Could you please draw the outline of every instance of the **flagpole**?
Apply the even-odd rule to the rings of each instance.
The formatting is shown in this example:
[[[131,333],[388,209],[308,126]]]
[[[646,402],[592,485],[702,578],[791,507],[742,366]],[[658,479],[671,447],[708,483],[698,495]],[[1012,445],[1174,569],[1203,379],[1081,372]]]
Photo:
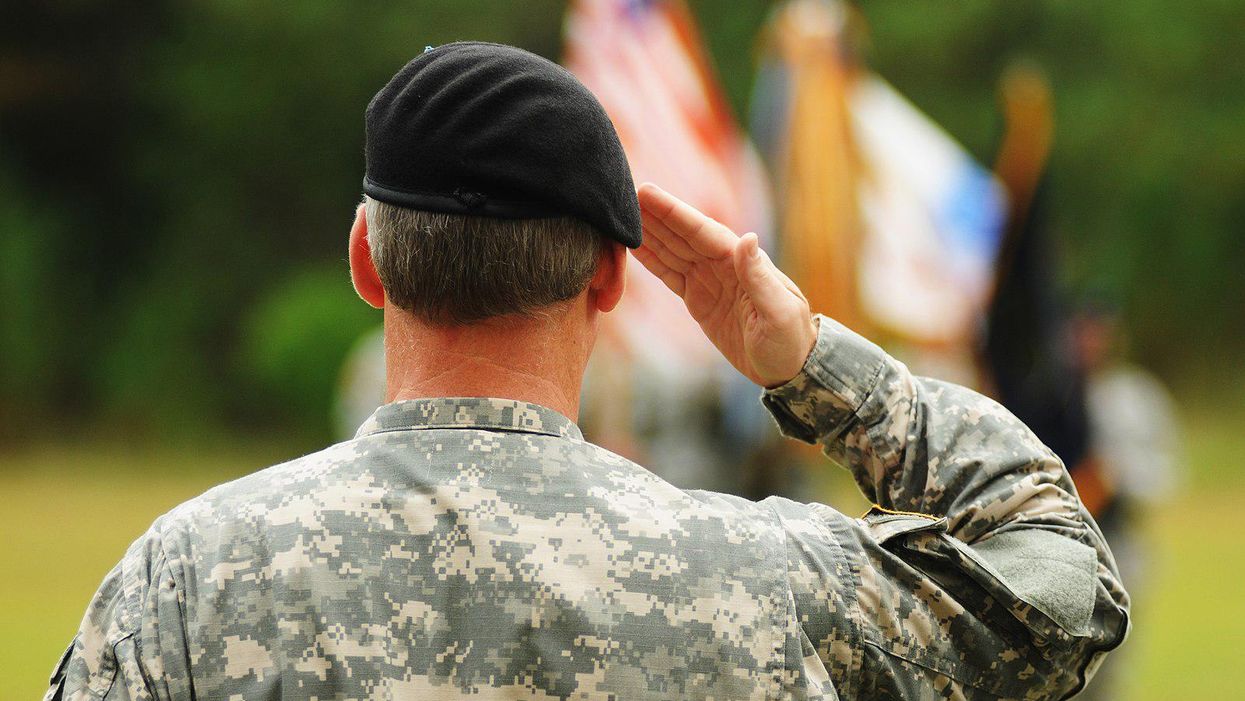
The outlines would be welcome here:
[[[783,197],[780,255],[782,263],[808,297],[812,307],[861,332],[871,332],[859,306],[857,265],[860,243],[860,219],[857,202],[858,156],[853,142],[847,94],[852,78],[844,41],[847,14],[842,4],[805,0],[794,0],[781,8],[772,29],[777,51],[791,73],[787,135],[779,172]]]
[[[1046,170],[1053,136],[1053,118],[1049,83],[1037,66],[1019,63],[1006,72],[1000,84],[1000,100],[1005,118],[1005,132],[995,163],[995,174],[1004,185],[1011,202],[1011,212],[1005,238],[999,252],[991,297],[1011,272],[1018,244],[1040,181]]]

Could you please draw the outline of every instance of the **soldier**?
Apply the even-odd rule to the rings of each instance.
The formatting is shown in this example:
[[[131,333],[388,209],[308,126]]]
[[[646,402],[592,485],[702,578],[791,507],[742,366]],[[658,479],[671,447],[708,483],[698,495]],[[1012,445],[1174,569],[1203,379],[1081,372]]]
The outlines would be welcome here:
[[[368,106],[365,197],[350,233],[350,268],[359,296],[384,310],[388,397],[353,439],[216,488],[158,518],[105,579],[54,675],[48,699],[490,698],[501,699],[816,698],[825,699],[1064,698],[1078,691],[1128,630],[1127,603],[1111,555],[1058,459],[998,404],[960,387],[912,376],[902,364],[831,319],[812,315],[801,293],[756,246],[652,185],[635,191],[614,129],[593,97],[562,68],[515,48],[458,42],[427,51],[404,67]],[[763,390],[762,400],[786,436],[819,444],[852,473],[875,508],[855,519],[824,505],[677,490],[637,465],[583,441],[575,422],[581,377],[601,318],[622,296],[627,247],[678,295],[726,359]]]

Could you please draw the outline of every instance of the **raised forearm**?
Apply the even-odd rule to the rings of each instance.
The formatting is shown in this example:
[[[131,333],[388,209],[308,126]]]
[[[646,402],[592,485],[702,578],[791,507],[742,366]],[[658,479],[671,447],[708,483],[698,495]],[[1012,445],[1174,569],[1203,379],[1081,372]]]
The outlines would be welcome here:
[[[1013,524],[1059,529],[1076,538],[1086,527],[1071,481],[1059,460],[1019,421],[994,401],[960,386],[913,376],[904,365],[873,344],[834,321],[823,317],[817,342],[801,373],[787,384],[766,392],[764,399],[788,436],[821,444],[829,456],[851,471],[867,499],[886,509],[947,517],[949,533],[968,543]]]

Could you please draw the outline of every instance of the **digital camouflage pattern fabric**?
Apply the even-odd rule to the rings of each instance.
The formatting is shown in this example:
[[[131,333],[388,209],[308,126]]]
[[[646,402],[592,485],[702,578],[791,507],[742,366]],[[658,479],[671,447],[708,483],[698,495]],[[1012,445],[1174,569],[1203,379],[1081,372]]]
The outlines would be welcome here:
[[[574,423],[549,409],[506,399],[439,398],[386,404],[349,441],[216,488],[160,517],[107,576],[51,681],[48,699],[502,698],[507,699],[1057,699],[1071,695],[1127,630],[1127,603],[1111,555],[1058,460],[1004,409],[967,389],[915,377],[880,349],[824,317],[818,341],[801,375],[762,398],[787,435],[822,444],[878,506],[859,519],[827,507],[772,498],[758,503],[715,493],[677,490],[637,465],[584,441]]]

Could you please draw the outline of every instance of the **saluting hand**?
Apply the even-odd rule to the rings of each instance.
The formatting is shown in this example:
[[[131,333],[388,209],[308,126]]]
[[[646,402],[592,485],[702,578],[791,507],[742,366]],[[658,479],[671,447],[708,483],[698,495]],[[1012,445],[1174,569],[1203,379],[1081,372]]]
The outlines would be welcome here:
[[[807,300],[794,283],[776,267],[760,247],[755,233],[738,235],[681,200],[648,182],[637,190],[643,222],[643,245],[632,252],[638,260],[684,300],[688,310],[720,352],[745,376],[763,387],[775,387],[788,381],[800,371],[815,342],[817,333]]]

